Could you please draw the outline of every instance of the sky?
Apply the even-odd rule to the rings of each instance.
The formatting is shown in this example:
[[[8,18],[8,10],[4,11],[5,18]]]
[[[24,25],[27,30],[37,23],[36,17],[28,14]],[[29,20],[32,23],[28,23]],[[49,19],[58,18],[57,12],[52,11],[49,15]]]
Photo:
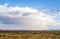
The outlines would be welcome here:
[[[0,30],[60,30],[60,6],[59,3],[60,5],[60,0],[0,0]]]

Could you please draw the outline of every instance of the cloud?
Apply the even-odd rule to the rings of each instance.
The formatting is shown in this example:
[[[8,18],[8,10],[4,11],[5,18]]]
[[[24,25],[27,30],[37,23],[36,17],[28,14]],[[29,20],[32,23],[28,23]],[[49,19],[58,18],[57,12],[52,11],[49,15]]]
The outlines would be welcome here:
[[[55,27],[58,26],[59,28],[60,24],[55,21],[55,19],[54,19],[55,17],[51,15],[47,14],[47,12],[43,12],[33,8],[30,8],[30,7],[19,7],[19,6],[15,6],[15,7],[7,7],[8,6],[8,4],[5,4],[5,5],[0,5],[0,29],[3,29],[4,30],[4,29],[10,29],[10,30],[16,29],[19,30],[20,29],[20,30],[49,30],[50,29],[50,26]],[[53,29],[54,29],[54,28]]]

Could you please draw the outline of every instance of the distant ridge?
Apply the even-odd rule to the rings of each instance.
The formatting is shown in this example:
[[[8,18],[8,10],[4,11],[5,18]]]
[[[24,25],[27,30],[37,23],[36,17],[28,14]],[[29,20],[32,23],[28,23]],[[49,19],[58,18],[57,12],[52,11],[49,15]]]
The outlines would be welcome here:
[[[0,30],[0,32],[6,32],[4,31],[9,32],[34,32],[45,31],[60,31],[60,30]]]

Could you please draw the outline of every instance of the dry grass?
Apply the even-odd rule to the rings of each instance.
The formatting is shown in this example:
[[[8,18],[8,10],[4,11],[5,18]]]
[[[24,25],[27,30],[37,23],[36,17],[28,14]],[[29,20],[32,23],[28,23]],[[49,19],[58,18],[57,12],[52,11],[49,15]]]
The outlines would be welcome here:
[[[0,39],[60,39],[60,31],[13,31],[15,32],[9,31],[0,31]]]

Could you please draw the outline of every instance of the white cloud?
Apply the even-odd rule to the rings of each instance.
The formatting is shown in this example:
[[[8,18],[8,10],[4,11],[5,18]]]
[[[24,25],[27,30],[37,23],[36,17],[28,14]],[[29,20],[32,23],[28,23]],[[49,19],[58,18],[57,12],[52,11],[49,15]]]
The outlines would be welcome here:
[[[0,5],[0,24],[1,22],[0,27],[4,29],[20,29],[25,30],[23,29],[28,30],[49,30],[49,26],[51,26],[55,27],[60,25],[59,23],[56,23],[54,19],[56,17],[46,14],[46,12],[39,11],[39,10],[28,7],[17,7],[19,6],[13,7],[7,7],[7,5],[6,3],[4,7],[4,5]],[[5,27],[6,28],[4,28],[4,27]]]

